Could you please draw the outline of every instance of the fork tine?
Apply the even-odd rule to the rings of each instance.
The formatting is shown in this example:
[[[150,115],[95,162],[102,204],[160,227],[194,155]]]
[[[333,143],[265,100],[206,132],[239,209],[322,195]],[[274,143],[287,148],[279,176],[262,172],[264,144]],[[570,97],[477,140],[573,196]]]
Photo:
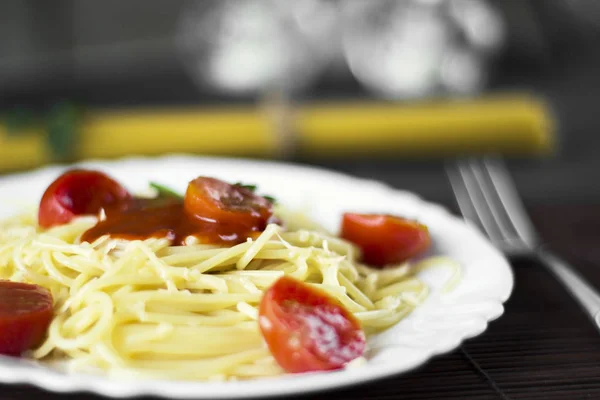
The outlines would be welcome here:
[[[491,215],[497,226],[503,241],[510,241],[517,236],[517,232],[500,197],[498,189],[491,178],[486,164],[482,161],[472,160],[469,164],[472,173],[482,193],[483,198],[487,204]]]
[[[458,166],[446,166],[446,172],[447,174],[460,211],[464,218],[478,225],[482,225],[479,219],[471,201],[469,194],[465,186],[464,181],[458,169]]]
[[[496,189],[497,196],[502,204],[508,218],[511,222],[517,234],[523,242],[532,247],[538,245],[538,240],[532,223],[528,216],[517,192],[515,185],[510,176],[505,165],[500,159],[487,157],[483,163],[489,176],[493,185]]]
[[[496,222],[493,217],[488,204],[473,173],[473,170],[468,162],[462,162],[458,161],[455,169],[448,169],[448,176],[460,209],[465,218],[479,225],[493,242],[501,242],[503,238]]]

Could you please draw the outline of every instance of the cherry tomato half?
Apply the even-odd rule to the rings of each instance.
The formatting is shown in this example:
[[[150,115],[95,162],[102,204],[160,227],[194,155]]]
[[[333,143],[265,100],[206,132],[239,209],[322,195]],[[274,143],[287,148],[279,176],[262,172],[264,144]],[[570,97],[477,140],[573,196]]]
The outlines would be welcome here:
[[[46,334],[53,315],[53,302],[52,297],[48,290],[36,285],[6,281],[0,281],[0,354],[13,355],[19,355],[24,351],[39,345]]]
[[[381,267],[399,264],[423,252],[429,248],[431,241],[427,227],[417,222],[399,217],[390,215],[345,213],[343,217],[341,231],[341,237],[355,244],[362,250],[363,262],[372,266]]]
[[[333,298],[324,292],[285,275],[266,291],[259,308],[259,324],[264,338],[274,358],[283,369],[291,373],[332,370],[341,368],[347,363],[363,354],[366,342],[365,335],[355,317]]]
[[[129,192],[117,182],[102,172],[87,170],[72,170],[66,172],[59,177],[48,187],[43,196],[40,204],[38,218],[39,225],[46,228],[70,222],[75,217],[81,215],[95,215],[103,208],[110,208],[128,202],[131,198]]]
[[[265,198],[255,195],[251,190],[237,185],[233,185],[217,179],[208,177],[199,177],[189,183],[184,199],[184,207],[187,213],[206,221],[235,225],[251,229],[263,230],[272,214],[272,204]]]

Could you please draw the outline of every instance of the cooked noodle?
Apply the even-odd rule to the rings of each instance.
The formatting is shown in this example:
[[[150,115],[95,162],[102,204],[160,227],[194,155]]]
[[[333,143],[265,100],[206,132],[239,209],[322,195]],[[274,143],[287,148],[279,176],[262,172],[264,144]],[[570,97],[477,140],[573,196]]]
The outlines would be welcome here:
[[[428,287],[413,275],[421,266],[407,264],[384,270],[375,270],[357,263],[358,250],[350,243],[316,229],[313,223],[308,231],[299,227],[308,225],[289,212],[284,218],[296,231],[286,231],[273,223],[258,238],[230,247],[199,244],[172,247],[166,239],[149,239],[142,241],[127,241],[101,237],[93,243],[78,243],[78,237],[97,222],[89,216],[45,231],[39,230],[34,213],[11,218],[0,226],[0,278],[37,284],[49,288],[55,300],[55,315],[44,343],[29,354],[35,359],[52,360],[68,360],[68,366],[75,370],[100,369],[115,377],[143,377],[192,380],[246,378],[282,374],[281,370],[269,353],[259,329],[257,308],[263,292],[284,273],[321,288],[337,299],[358,318],[367,334],[390,327],[411,312],[428,294]]]

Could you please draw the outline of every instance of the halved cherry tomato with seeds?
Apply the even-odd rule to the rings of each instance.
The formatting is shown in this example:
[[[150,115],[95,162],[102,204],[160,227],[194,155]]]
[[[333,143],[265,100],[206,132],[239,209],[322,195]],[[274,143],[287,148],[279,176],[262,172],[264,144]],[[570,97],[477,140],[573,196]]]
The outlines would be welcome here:
[[[131,196],[127,190],[117,182],[105,174],[97,171],[87,170],[72,170],[66,172],[56,179],[46,190],[40,203],[38,218],[39,225],[45,228],[67,223],[77,216],[84,215],[96,215],[103,209],[120,206],[130,202]]]
[[[341,231],[341,237],[355,244],[361,249],[363,262],[372,266],[381,267],[399,264],[423,252],[429,248],[431,241],[427,227],[415,221],[391,215],[346,213],[343,217]]]
[[[341,368],[347,363],[361,356],[365,350],[366,340],[358,320],[336,300],[321,290],[289,277],[284,276],[268,289],[264,295],[259,307],[259,324],[264,338],[274,358],[285,371],[292,373],[332,370]]]
[[[48,290],[36,285],[7,281],[0,281],[0,354],[11,355],[18,355],[27,350],[39,345],[45,336],[53,315],[53,299]]]
[[[272,203],[263,197],[256,195],[250,190],[238,185],[233,185],[217,179],[208,177],[198,177],[189,183],[184,198],[184,207],[187,213],[205,221],[241,226],[252,229],[261,230],[265,228],[272,214]]]

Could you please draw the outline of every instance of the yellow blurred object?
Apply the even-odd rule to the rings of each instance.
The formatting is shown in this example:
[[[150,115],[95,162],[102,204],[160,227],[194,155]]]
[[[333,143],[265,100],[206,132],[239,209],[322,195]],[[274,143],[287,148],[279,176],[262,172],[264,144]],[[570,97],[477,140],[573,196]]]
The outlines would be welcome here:
[[[402,156],[446,155],[483,152],[497,152],[507,154],[545,154],[553,149],[554,141],[553,123],[548,108],[538,99],[527,97],[500,97],[476,100],[459,100],[434,103],[399,106],[392,104],[352,104],[309,107],[303,110],[297,122],[302,144],[310,154],[328,154],[353,152],[357,150],[376,152],[394,153]]]
[[[23,132],[18,136],[12,136],[8,135],[6,128],[0,123],[0,170],[12,170],[28,168],[48,163],[51,158],[51,153],[49,148],[46,144],[46,134],[40,129],[34,129]]]
[[[324,156],[389,153],[414,157],[436,154],[460,154],[492,151],[507,154],[546,154],[553,149],[554,141],[553,123],[549,109],[538,98],[526,96],[505,96],[499,97],[417,104],[371,103],[345,103],[311,104],[288,110],[289,118],[280,118],[260,107],[210,109],[206,108],[169,109],[89,110],[81,121],[74,159],[122,157],[129,155],[153,155],[178,152],[202,154],[277,157],[290,139],[302,154]],[[0,170],[27,168],[48,163],[52,159],[45,132],[41,129],[9,136],[5,127],[0,124]]]
[[[185,152],[209,154],[252,155],[272,154],[276,149],[276,142],[273,138],[271,122],[267,116],[253,109],[229,110],[186,109],[188,110],[142,110],[98,111],[92,113],[85,119],[78,149],[78,158],[94,158],[117,157],[135,154],[150,155],[178,152]]]

